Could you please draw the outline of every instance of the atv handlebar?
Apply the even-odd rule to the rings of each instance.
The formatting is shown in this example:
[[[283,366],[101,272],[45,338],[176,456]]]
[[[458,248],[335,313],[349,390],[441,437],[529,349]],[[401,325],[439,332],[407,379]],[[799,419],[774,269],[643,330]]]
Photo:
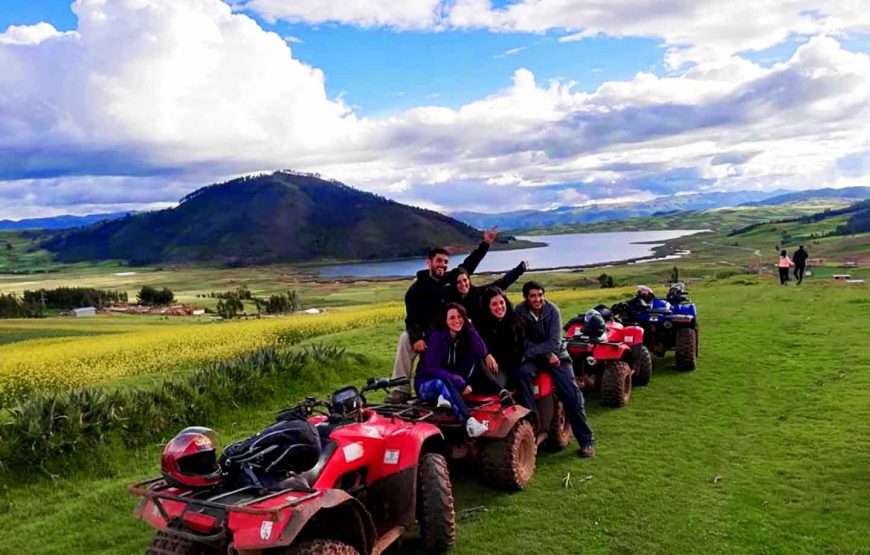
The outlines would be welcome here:
[[[319,400],[314,397],[307,397],[302,401],[293,406],[279,411],[276,417],[276,421],[280,421],[296,419],[306,419],[312,416],[318,408],[326,409],[330,415],[336,410],[330,402],[332,395],[329,400]],[[375,390],[410,384],[410,379],[406,377],[392,378],[376,378],[370,377],[367,381],[366,385],[359,391],[359,396],[364,400],[362,393]]]
[[[362,388],[361,393],[380,389],[386,389],[398,386],[410,384],[410,379],[407,377],[391,378],[393,379],[383,378],[377,379],[372,377],[367,380],[367,384]]]

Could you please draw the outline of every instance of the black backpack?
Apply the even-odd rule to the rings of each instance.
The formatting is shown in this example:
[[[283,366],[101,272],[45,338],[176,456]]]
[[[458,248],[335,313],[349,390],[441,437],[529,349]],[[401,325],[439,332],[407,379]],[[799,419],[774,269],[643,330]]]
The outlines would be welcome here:
[[[221,458],[221,466],[230,476],[253,473],[259,476],[266,476],[280,479],[292,473],[301,473],[313,468],[319,460],[321,453],[321,445],[318,430],[306,420],[287,420],[278,422],[251,437],[227,446]]]

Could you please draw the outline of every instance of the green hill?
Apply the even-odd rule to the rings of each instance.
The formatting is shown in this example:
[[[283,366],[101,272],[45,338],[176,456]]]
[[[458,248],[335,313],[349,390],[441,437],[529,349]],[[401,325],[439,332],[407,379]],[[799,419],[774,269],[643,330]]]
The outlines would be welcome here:
[[[470,226],[433,211],[411,207],[310,174],[278,172],[272,174],[238,179],[202,188],[185,197],[176,208],[134,215],[82,228],[55,233],[42,244],[60,262],[110,260],[125,260],[132,264],[207,262],[235,266],[281,262],[331,259],[348,260],[418,256],[434,245],[469,247],[479,242],[480,233]]]

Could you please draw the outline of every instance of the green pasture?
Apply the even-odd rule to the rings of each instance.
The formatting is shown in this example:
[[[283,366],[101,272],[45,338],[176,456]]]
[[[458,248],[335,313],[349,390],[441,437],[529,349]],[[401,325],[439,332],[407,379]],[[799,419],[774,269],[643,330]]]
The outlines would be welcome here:
[[[699,211],[680,212],[657,216],[634,217],[616,221],[606,221],[584,224],[566,224],[545,228],[517,231],[521,235],[547,235],[557,233],[583,233],[617,231],[637,231],[667,229],[709,229],[724,233],[758,222],[791,218],[819,213],[827,209],[834,209],[849,206],[848,202],[833,200],[820,201],[768,206],[742,206]]]
[[[695,373],[676,372],[671,355],[657,360],[651,386],[634,391],[629,407],[605,410],[594,396],[587,398],[590,419],[598,437],[598,457],[589,460],[577,458],[575,445],[562,453],[540,455],[537,475],[527,491],[508,495],[483,488],[469,469],[454,469],[456,503],[460,514],[456,554],[512,553],[868,553],[870,522],[870,352],[862,330],[870,305],[867,288],[810,278],[800,287],[779,287],[771,276],[739,275],[717,280],[702,263],[691,289],[701,317],[701,360]],[[0,553],[71,554],[142,553],[154,532],[129,518],[135,501],[124,492],[127,483],[157,473],[160,445],[131,450],[109,449],[70,463],[81,470],[55,477],[0,474]],[[281,391],[256,411],[229,410],[216,421],[204,423],[216,427],[225,443],[268,425],[275,410],[299,397],[390,372],[399,325],[383,325],[346,331],[314,340],[339,345],[365,358],[346,358],[340,366],[320,368]],[[628,289],[570,294],[557,291],[586,281],[587,273],[563,273],[540,276],[554,293],[581,298],[561,306],[566,316],[583,311],[599,300],[610,302],[622,297]],[[608,268],[623,282],[664,279],[670,264]],[[389,553],[422,553],[414,537]],[[87,322],[101,333],[111,333],[111,325],[99,318]],[[380,295],[400,297],[405,283],[383,288]]]

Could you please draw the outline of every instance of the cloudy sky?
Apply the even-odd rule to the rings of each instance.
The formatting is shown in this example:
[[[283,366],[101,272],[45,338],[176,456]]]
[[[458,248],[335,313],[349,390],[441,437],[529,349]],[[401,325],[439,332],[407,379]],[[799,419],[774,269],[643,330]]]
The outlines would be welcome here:
[[[0,219],[155,208],[171,205],[192,189],[233,176],[285,168],[317,172],[401,201],[446,210],[496,211],[645,198],[687,192],[870,185],[870,12],[855,0],[609,0],[234,0],[1,0],[0,5]]]

